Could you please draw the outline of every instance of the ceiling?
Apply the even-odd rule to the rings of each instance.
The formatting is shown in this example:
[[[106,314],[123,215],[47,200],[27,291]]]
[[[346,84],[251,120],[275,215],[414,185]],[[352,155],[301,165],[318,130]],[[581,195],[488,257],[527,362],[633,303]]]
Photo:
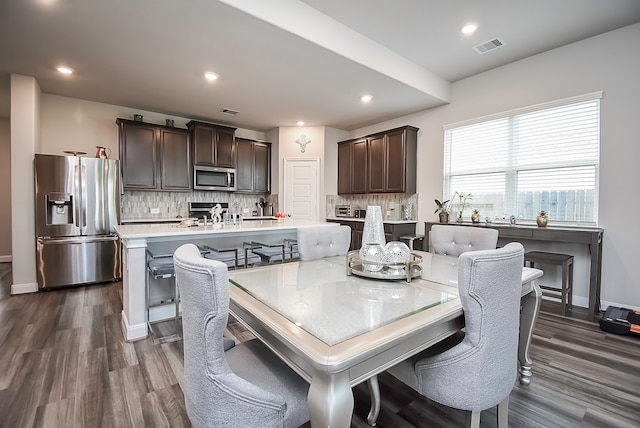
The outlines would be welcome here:
[[[277,127],[294,126],[297,121],[351,130],[449,102],[450,83],[532,55],[640,21],[640,0],[480,0],[406,0],[397,3],[386,0],[272,0],[268,2],[240,0],[191,0],[185,3],[173,0],[1,0],[0,5],[0,109],[0,117],[9,115],[9,72],[35,77],[44,93],[88,100],[264,131]],[[506,44],[481,56],[472,47],[498,37]],[[473,35],[463,35],[459,29],[468,22],[476,22],[478,29]],[[70,77],[58,73],[55,67],[64,64],[76,71]],[[214,71],[221,77],[213,82],[205,81],[204,71]],[[362,94],[372,94],[373,100],[365,105],[359,100]],[[224,107],[240,112],[235,117],[221,112]]]

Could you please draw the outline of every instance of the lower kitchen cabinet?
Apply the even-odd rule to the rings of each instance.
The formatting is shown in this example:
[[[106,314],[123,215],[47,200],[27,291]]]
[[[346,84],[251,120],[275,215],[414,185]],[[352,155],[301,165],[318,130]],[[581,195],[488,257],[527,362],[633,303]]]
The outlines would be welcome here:
[[[385,238],[386,242],[399,241],[400,236],[409,235],[414,235],[416,232],[416,223],[384,223]],[[347,220],[337,219],[327,219],[327,222],[333,222],[348,226],[351,228],[351,243],[350,250],[360,249],[362,245],[362,237],[364,225],[364,221]]]

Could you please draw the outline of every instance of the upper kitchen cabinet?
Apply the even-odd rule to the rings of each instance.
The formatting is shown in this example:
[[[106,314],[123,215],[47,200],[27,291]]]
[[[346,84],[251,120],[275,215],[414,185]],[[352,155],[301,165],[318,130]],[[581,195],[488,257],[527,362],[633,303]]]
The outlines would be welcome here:
[[[387,193],[415,193],[416,185],[417,128],[406,126],[352,140],[339,143],[338,152],[338,194]]]
[[[232,168],[236,166],[235,149],[235,128],[195,121],[191,121],[186,124],[188,128],[192,133],[194,144],[194,165],[206,166],[227,167]]]
[[[117,119],[119,130],[119,146],[124,190],[151,190],[184,191],[191,190],[191,159],[190,132],[185,129],[174,128],[123,119]]]
[[[362,139],[352,140],[339,143],[338,148],[338,194],[355,194],[366,193],[367,165],[367,138]]]
[[[236,138],[236,156],[237,160],[236,169],[236,182],[237,192],[260,194],[270,193],[271,171],[271,144],[240,138]]]

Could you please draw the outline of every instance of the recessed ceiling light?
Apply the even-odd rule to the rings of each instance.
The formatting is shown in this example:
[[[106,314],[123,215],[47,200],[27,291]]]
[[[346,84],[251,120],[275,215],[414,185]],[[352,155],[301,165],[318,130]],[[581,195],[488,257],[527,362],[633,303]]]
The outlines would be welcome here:
[[[471,34],[476,31],[477,27],[477,25],[473,24],[466,24],[461,30],[462,33],[465,34]]]
[[[57,68],[57,71],[64,74],[72,74],[73,72],[74,71],[70,68],[63,66],[61,66]]]
[[[302,126],[306,123],[303,121],[297,121],[297,125],[300,126]]]
[[[204,77],[205,75],[205,78],[211,81],[216,80],[217,80],[219,76],[215,73],[211,72],[205,72]]]
[[[373,97],[370,95],[364,95],[361,97],[361,101],[364,103],[367,103],[371,101]]]

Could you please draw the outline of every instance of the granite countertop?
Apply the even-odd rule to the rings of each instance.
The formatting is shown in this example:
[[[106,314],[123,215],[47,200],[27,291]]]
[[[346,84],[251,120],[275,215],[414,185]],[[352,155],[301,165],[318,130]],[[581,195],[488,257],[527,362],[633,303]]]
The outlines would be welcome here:
[[[349,221],[364,222],[366,218],[344,217],[328,217],[327,220],[336,221]],[[418,220],[383,220],[384,225],[385,224],[416,224]]]

